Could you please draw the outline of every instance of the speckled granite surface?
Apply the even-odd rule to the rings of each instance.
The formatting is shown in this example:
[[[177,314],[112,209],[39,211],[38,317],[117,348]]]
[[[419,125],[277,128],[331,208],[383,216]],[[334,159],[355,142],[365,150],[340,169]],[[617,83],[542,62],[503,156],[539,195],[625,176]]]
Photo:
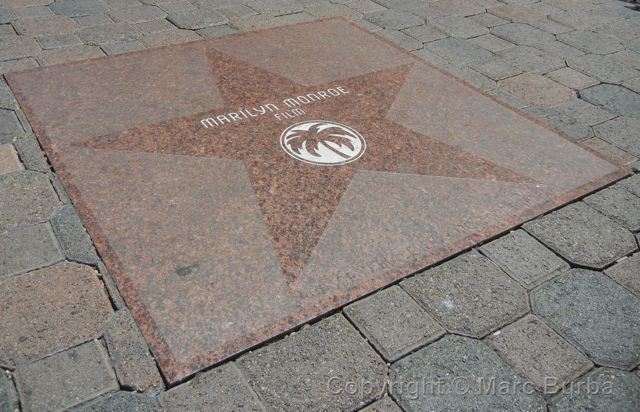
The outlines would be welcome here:
[[[548,128],[499,103],[389,43],[341,19],[332,19],[10,74],[7,79],[34,128],[160,364],[167,381],[174,382],[459,251],[622,176],[627,172],[574,144]],[[319,120],[295,150],[315,148],[336,151],[350,162],[323,166],[298,160],[283,150],[282,132],[297,123]],[[345,125],[365,142],[354,156],[354,136],[334,125]],[[333,135],[317,128],[318,124],[335,127]]]

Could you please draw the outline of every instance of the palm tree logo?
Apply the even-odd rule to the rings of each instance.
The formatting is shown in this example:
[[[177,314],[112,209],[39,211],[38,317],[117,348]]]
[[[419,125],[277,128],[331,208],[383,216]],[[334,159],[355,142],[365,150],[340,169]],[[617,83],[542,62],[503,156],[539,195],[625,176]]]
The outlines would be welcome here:
[[[292,157],[303,162],[318,165],[339,165],[352,162],[360,158],[366,149],[366,143],[363,137],[355,130],[347,126],[333,122],[321,120],[314,120],[300,123],[290,126],[282,132],[280,140],[281,145],[285,152]]]

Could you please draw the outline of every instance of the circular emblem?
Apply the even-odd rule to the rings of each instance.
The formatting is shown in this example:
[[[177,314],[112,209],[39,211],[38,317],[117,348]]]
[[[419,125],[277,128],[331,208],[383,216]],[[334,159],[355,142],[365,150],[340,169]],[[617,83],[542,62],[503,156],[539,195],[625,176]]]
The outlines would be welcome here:
[[[280,138],[280,143],[285,152],[290,156],[302,162],[318,165],[340,165],[352,162],[360,158],[366,149],[366,141],[357,131],[347,126],[334,122],[319,120],[312,120],[292,125],[283,131]]]

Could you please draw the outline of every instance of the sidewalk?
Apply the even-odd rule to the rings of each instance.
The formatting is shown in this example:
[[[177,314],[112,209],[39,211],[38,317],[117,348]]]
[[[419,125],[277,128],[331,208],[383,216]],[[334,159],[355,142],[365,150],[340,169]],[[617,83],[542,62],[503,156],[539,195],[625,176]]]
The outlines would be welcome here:
[[[640,402],[640,176],[635,174],[569,205],[522,225],[517,229],[340,309],[313,323],[171,387],[167,386],[140,332],[4,79],[0,79],[0,331],[0,411],[25,410],[285,410],[350,410],[385,411],[457,410],[474,407],[484,410],[638,410]],[[640,165],[640,9],[620,0],[438,0],[335,0],[0,0],[0,73],[119,53],[334,16],[346,17],[513,106],[541,119],[581,143],[638,173]]]

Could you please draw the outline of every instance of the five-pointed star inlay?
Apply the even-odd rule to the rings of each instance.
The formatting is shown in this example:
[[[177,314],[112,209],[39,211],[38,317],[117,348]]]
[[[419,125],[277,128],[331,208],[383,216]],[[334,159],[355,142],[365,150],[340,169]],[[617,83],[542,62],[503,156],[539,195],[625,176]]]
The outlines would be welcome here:
[[[211,48],[207,52],[213,75],[225,106],[215,111],[139,127],[114,135],[96,138],[81,145],[88,148],[132,151],[235,159],[243,161],[256,194],[257,200],[271,233],[275,250],[282,270],[289,282],[294,281],[303,268],[355,173],[360,169],[388,172],[522,182],[531,181],[507,169],[418,133],[388,119],[387,115],[412,68],[412,63],[311,87],[299,84]],[[358,131],[366,140],[367,150],[357,161],[339,166],[321,166],[304,163],[294,159],[284,152],[279,142],[281,132],[294,122],[321,119],[346,125]],[[236,111],[240,108],[274,102],[285,111],[282,99],[302,95],[340,86],[350,93],[302,106],[305,116],[282,121],[269,114],[207,129],[199,122],[202,118]],[[438,108],[423,108],[430,111]]]

